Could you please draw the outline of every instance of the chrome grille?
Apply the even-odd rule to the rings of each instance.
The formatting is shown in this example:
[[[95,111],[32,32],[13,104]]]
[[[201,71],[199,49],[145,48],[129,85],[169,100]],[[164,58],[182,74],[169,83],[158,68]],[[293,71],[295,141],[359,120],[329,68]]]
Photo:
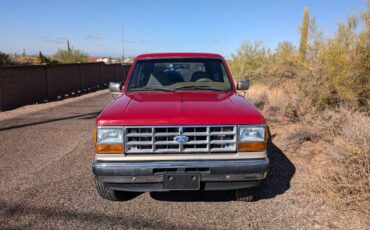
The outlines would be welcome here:
[[[127,154],[134,153],[190,153],[195,152],[197,153],[236,152],[237,126],[187,126],[165,127],[160,126],[156,127],[125,127],[125,150]],[[188,137],[188,141],[184,143],[175,142],[175,137],[181,135]]]

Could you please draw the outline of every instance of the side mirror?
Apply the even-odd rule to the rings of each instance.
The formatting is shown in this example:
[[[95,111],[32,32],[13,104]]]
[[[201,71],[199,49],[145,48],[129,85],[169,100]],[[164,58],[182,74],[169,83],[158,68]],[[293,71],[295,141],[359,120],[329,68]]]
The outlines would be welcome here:
[[[237,90],[248,90],[250,85],[250,80],[244,80],[242,81],[238,81],[237,86]]]
[[[122,83],[120,82],[110,82],[109,85],[109,89],[111,93],[113,98],[115,99],[121,95],[122,87]]]

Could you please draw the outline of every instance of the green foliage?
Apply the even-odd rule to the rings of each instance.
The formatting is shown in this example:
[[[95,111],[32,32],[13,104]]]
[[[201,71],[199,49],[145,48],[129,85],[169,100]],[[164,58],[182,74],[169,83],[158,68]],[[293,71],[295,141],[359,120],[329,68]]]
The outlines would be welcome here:
[[[0,51],[0,66],[3,65],[8,65],[12,63],[9,57],[10,56]]]
[[[325,105],[334,106],[340,103],[352,104],[361,107],[368,107],[370,102],[369,100],[370,96],[370,47],[369,24],[369,11],[361,18],[354,16],[350,16],[345,23],[340,23],[335,35],[324,40],[319,45],[320,49],[314,53],[315,57],[311,61],[310,65],[316,80],[313,86],[321,91],[317,98],[319,107],[324,107]],[[359,27],[361,24],[361,30]]]
[[[66,50],[60,49],[53,55],[53,59],[60,63],[70,63],[87,62],[88,58],[88,54],[83,51],[76,49],[68,49]]]
[[[291,79],[296,77],[302,69],[302,65],[299,60],[296,48],[291,42],[285,41],[279,43],[275,51],[272,52],[264,47],[262,42],[253,42],[245,41],[235,54],[232,54],[232,60],[229,62],[231,70],[234,73],[236,80],[250,79],[251,81],[262,82],[268,84],[279,84],[288,79]]]
[[[232,54],[232,62],[230,62],[230,67],[233,72],[236,73],[236,77],[238,80],[249,79],[260,79],[263,77],[265,70],[265,62],[270,59],[270,51],[263,47],[263,43],[261,41],[253,42],[246,41],[240,47],[235,54]]]
[[[309,10],[306,6],[304,10],[304,15],[302,23],[301,32],[300,44],[299,51],[300,55],[302,59],[305,59],[306,54],[307,50],[308,37],[309,25]]]
[[[317,29],[314,17],[307,26],[308,30],[307,34],[301,37],[300,49],[298,51],[292,43],[286,41],[279,43],[276,49],[272,52],[266,49],[261,42],[245,42],[232,57],[230,61],[230,67],[237,80],[248,78],[255,82],[259,82],[275,87],[280,84],[285,82],[294,83],[300,90],[304,98],[306,108],[316,108],[335,107],[341,104],[345,104],[354,108],[369,109],[370,99],[370,5],[369,0],[369,9],[360,16],[350,16],[345,23],[340,23],[335,34],[329,37],[324,37],[324,34]],[[308,41],[302,43],[302,37],[307,36]],[[304,52],[305,59],[300,58]],[[304,14],[308,16],[308,11]]]

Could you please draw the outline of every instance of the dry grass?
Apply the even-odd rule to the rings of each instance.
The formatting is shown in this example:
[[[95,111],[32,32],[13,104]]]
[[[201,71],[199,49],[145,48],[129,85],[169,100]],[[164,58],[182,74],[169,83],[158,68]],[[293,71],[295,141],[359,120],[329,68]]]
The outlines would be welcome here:
[[[287,135],[286,141],[288,146],[297,145],[299,145],[307,141],[313,142],[314,143],[318,141],[321,137],[319,132],[316,130],[311,128],[305,127],[307,126],[302,126],[302,128],[298,129],[296,129]]]
[[[320,190],[329,197],[331,201],[341,208],[350,209],[358,209],[370,214],[370,154],[369,150],[370,136],[370,117],[362,113],[342,109],[331,115],[334,121],[342,121],[333,127],[334,134],[331,139],[332,141],[332,146],[331,150],[335,158],[333,162],[335,167],[321,175],[320,180]]]
[[[246,96],[250,102],[251,102],[265,114],[267,118],[271,117],[278,118],[282,120],[295,121],[299,121],[300,108],[301,100],[300,93],[295,85],[290,83],[287,83],[275,88],[270,88],[266,86],[260,85],[253,86],[247,93]]]
[[[255,104],[267,118],[270,123],[272,121],[281,124],[288,124],[294,122],[301,128],[297,128],[286,135],[286,140],[287,146],[299,146],[308,141],[312,143],[312,150],[319,149],[314,144],[320,140],[324,142],[328,151],[320,153],[328,155],[330,162],[327,168],[322,169],[312,168],[318,169],[313,174],[322,173],[317,181],[315,181],[313,190],[321,192],[328,202],[339,208],[343,208],[359,210],[366,213],[370,213],[370,154],[369,150],[370,136],[370,118],[368,114],[353,111],[349,109],[342,108],[319,111],[304,107],[304,97],[293,84],[285,84],[278,87],[270,88],[266,86],[258,85],[252,87],[248,92],[246,96],[248,100]]]

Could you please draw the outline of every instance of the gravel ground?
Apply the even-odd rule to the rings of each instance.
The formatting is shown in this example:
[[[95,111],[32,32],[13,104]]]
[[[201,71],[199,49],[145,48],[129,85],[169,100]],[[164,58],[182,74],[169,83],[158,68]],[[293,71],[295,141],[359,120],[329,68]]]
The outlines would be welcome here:
[[[269,153],[273,165],[268,177],[257,190],[258,194],[256,201],[249,203],[232,201],[232,194],[228,192],[192,192],[144,193],[126,202],[112,202],[101,199],[95,191],[91,163],[94,155],[92,133],[95,119],[111,98],[106,90],[95,95],[65,101],[59,105],[34,110],[30,113],[24,112],[13,118],[0,120],[0,229],[151,229],[337,229],[365,229],[369,223],[367,219],[350,212],[340,212],[327,206],[324,201],[314,196],[309,191],[307,163],[294,153],[294,149],[286,150],[279,147],[284,145],[282,136],[283,128],[276,126],[270,128],[274,138]],[[0,112],[0,118],[5,114]]]

